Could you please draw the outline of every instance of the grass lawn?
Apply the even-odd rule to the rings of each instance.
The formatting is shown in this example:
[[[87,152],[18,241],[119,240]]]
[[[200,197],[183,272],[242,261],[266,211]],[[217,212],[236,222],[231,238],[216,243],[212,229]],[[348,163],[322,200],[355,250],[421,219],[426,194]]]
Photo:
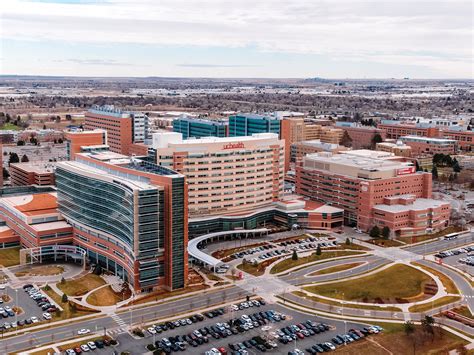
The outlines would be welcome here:
[[[446,292],[453,294],[459,294],[459,291],[452,280],[449,277],[442,273],[434,269],[418,263],[413,263],[411,264],[416,265],[433,274],[439,277],[446,290]]]
[[[98,290],[93,292],[87,299],[87,302],[93,305],[98,306],[110,306],[115,304],[122,300],[121,295],[114,292],[110,286],[106,286],[108,287],[103,287]]]
[[[195,286],[189,286],[185,288],[174,291],[169,292],[165,290],[160,290],[154,291],[150,293],[145,294],[143,297],[134,299],[133,302],[128,302],[127,306],[134,304],[141,304],[149,302],[162,300],[167,298],[181,295],[186,294],[192,292],[203,290],[210,287],[206,285],[197,285]]]
[[[423,295],[424,285],[430,282],[435,282],[427,275],[411,267],[401,264],[397,264],[371,275],[351,280],[304,287],[309,292],[328,297],[353,301],[376,303],[400,303],[407,299],[411,299]]]
[[[377,238],[379,239],[372,239],[368,241],[368,243],[383,247],[398,247],[404,245],[404,244],[399,241],[392,239],[383,239]]]
[[[47,349],[42,350],[35,352],[30,352],[27,354],[34,355],[53,355],[55,352],[53,348],[49,348]]]
[[[0,264],[6,267],[17,265],[20,263],[19,257],[19,253],[20,247],[16,247],[12,248],[0,249]]]
[[[338,272],[354,268],[363,264],[365,264],[363,262],[360,262],[356,263],[344,264],[326,268],[315,272],[310,274],[310,276],[322,275],[327,274]]]
[[[345,303],[343,308],[351,308],[367,310],[388,311],[399,312],[402,310],[400,308],[391,306],[385,307],[353,304],[349,304]],[[304,292],[298,291],[294,291],[293,294],[299,297],[301,297],[314,302],[322,303],[339,307],[344,305],[340,302],[324,299],[319,297],[306,295]]]
[[[407,336],[403,330],[403,324],[397,324],[379,323],[385,330],[381,334],[373,335],[344,347],[345,346],[338,347],[334,353],[339,354],[355,355],[380,354],[413,354],[422,355],[447,354],[451,350],[467,344],[467,342],[446,331],[439,328],[435,328],[435,336],[433,338],[422,330],[421,326],[415,326],[415,331],[411,336]]]
[[[107,284],[100,276],[90,273],[78,279],[67,280],[63,283],[59,282],[57,285],[59,289],[60,289],[69,296],[78,296],[83,295],[92,290],[98,287]]]
[[[61,296],[51,289],[47,289],[43,288],[43,291],[49,295],[52,299],[64,309],[62,312],[52,312],[53,317],[53,321],[68,319],[86,315],[97,313],[96,311],[92,310],[89,311],[85,310],[79,310],[75,307],[71,306],[69,302],[65,303],[61,302]]]
[[[29,267],[25,270],[14,273],[17,277],[28,276],[45,276],[56,275],[60,274],[64,272],[64,268],[60,266],[52,265],[46,265],[42,266],[35,266]]]
[[[411,306],[409,309],[410,312],[424,312],[432,309],[438,307],[446,305],[455,302],[459,301],[461,298],[460,296],[445,296],[438,299],[433,302],[429,302],[424,304]]]
[[[299,257],[298,260],[292,260],[291,255],[289,258],[285,259],[273,266],[270,272],[272,274],[276,274],[290,269],[294,267],[300,266],[305,264],[313,262],[337,257],[362,254],[354,251],[330,251],[328,252],[322,252],[321,255],[316,255],[315,252],[308,256],[303,257]]]
[[[21,130],[22,128],[15,125],[11,123],[6,123],[0,127],[0,130]]]
[[[255,276],[260,276],[264,274],[267,267],[274,262],[280,258],[281,257],[277,257],[269,259],[268,259],[256,265],[254,265],[250,263],[243,264],[239,264],[237,267],[238,269]]]

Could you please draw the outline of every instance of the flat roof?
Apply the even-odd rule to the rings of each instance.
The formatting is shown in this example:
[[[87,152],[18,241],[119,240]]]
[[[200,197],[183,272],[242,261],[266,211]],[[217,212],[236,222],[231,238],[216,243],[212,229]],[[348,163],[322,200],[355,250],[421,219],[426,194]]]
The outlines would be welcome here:
[[[54,191],[54,193],[49,193],[31,194],[20,196],[6,197],[2,200],[18,211],[25,215],[30,216],[45,214],[57,213],[57,195]]]
[[[446,201],[421,198],[417,198],[413,203],[405,205],[399,204],[392,205],[380,204],[374,206],[374,208],[379,210],[393,213],[404,212],[412,210],[425,210],[431,208],[436,208],[450,203]]]
[[[56,164],[55,162],[25,162],[23,163],[14,163],[9,166],[14,167],[24,171],[33,173],[40,174],[54,173]]]
[[[457,141],[452,139],[438,138],[424,137],[408,135],[409,136],[403,136],[399,138],[401,140],[420,141],[427,142],[425,141],[436,143],[456,143]]]

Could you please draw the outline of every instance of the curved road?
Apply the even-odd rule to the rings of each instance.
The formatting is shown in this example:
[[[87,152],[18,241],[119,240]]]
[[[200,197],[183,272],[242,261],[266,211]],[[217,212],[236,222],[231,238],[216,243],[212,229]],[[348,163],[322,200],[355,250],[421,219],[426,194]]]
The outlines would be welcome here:
[[[342,279],[366,272],[370,271],[390,262],[383,258],[371,255],[370,256],[349,258],[325,262],[312,265],[289,273],[278,277],[289,284],[296,285],[307,283],[328,281],[341,278]],[[338,272],[312,276],[308,276],[309,274],[331,267],[353,263],[357,263],[361,262],[365,263],[353,268]]]

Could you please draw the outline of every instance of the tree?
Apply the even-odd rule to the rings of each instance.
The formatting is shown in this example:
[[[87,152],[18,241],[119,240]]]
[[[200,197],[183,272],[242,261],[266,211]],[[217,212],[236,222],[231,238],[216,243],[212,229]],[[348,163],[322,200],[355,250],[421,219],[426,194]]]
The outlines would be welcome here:
[[[61,284],[64,284],[66,281],[64,277],[62,277],[60,281]]]
[[[373,226],[370,231],[369,233],[370,237],[374,238],[378,238],[380,235],[380,230],[378,226]]]
[[[423,171],[423,170],[420,166],[417,160],[415,160],[416,171]]]
[[[428,315],[426,315],[421,321],[422,328],[424,332],[431,335],[432,337],[432,341],[434,338],[434,330],[433,326],[435,323],[435,321],[433,317]]]
[[[340,141],[340,145],[347,147],[351,147],[352,145],[352,139],[346,130],[345,132],[344,130],[343,136],[342,136]]]
[[[9,178],[10,176],[9,172],[8,171],[4,166],[3,168],[3,179],[5,180]]]
[[[62,144],[63,143],[63,139],[61,138],[58,139],[58,144]]]
[[[321,255],[322,252],[321,249],[320,245],[318,244],[316,251],[316,255],[318,256]]]
[[[68,301],[68,297],[64,292],[61,299],[62,304],[63,303],[66,303]]]
[[[25,141],[21,140],[18,140],[17,142],[17,146],[24,146],[25,145]]]
[[[43,126],[43,130],[46,130],[47,128],[45,124]]]
[[[20,160],[17,153],[11,153],[9,159],[9,165],[13,163],[18,163]]]
[[[296,250],[293,250],[292,259],[294,261],[298,260],[298,255]]]
[[[414,324],[410,321],[406,321],[403,325],[404,331],[407,336],[409,336],[415,332],[415,328]]]
[[[439,179],[438,178],[438,171],[436,166],[434,164],[431,172],[432,174],[432,178],[435,180]]]
[[[372,144],[374,148],[378,142],[379,143],[383,142],[383,139],[380,134],[376,133],[373,137],[372,140]]]
[[[72,116],[70,114],[66,114],[65,117],[65,119],[69,121],[72,120]]]
[[[23,162],[29,162],[29,159],[26,154],[22,156],[21,161],[21,162],[25,163]]]
[[[384,226],[382,229],[381,233],[384,239],[389,239],[390,235],[390,228],[388,226]]]
[[[453,165],[453,170],[456,174],[457,173],[461,172],[461,168],[458,161],[455,159],[454,158]]]
[[[351,245],[351,242],[349,238],[346,238],[345,244],[347,245]]]

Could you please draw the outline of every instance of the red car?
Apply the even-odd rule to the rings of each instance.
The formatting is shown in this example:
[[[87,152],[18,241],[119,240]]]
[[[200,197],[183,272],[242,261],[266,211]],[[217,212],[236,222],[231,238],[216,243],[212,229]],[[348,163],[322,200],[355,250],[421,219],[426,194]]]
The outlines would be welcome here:
[[[224,347],[220,347],[219,349],[218,347],[219,352],[223,355],[227,355],[227,351]]]
[[[304,339],[305,338],[303,334],[299,332],[296,333],[296,334],[299,339]]]
[[[75,347],[77,348],[74,348],[75,353],[77,354],[81,354],[82,352],[81,348],[79,347]]]

